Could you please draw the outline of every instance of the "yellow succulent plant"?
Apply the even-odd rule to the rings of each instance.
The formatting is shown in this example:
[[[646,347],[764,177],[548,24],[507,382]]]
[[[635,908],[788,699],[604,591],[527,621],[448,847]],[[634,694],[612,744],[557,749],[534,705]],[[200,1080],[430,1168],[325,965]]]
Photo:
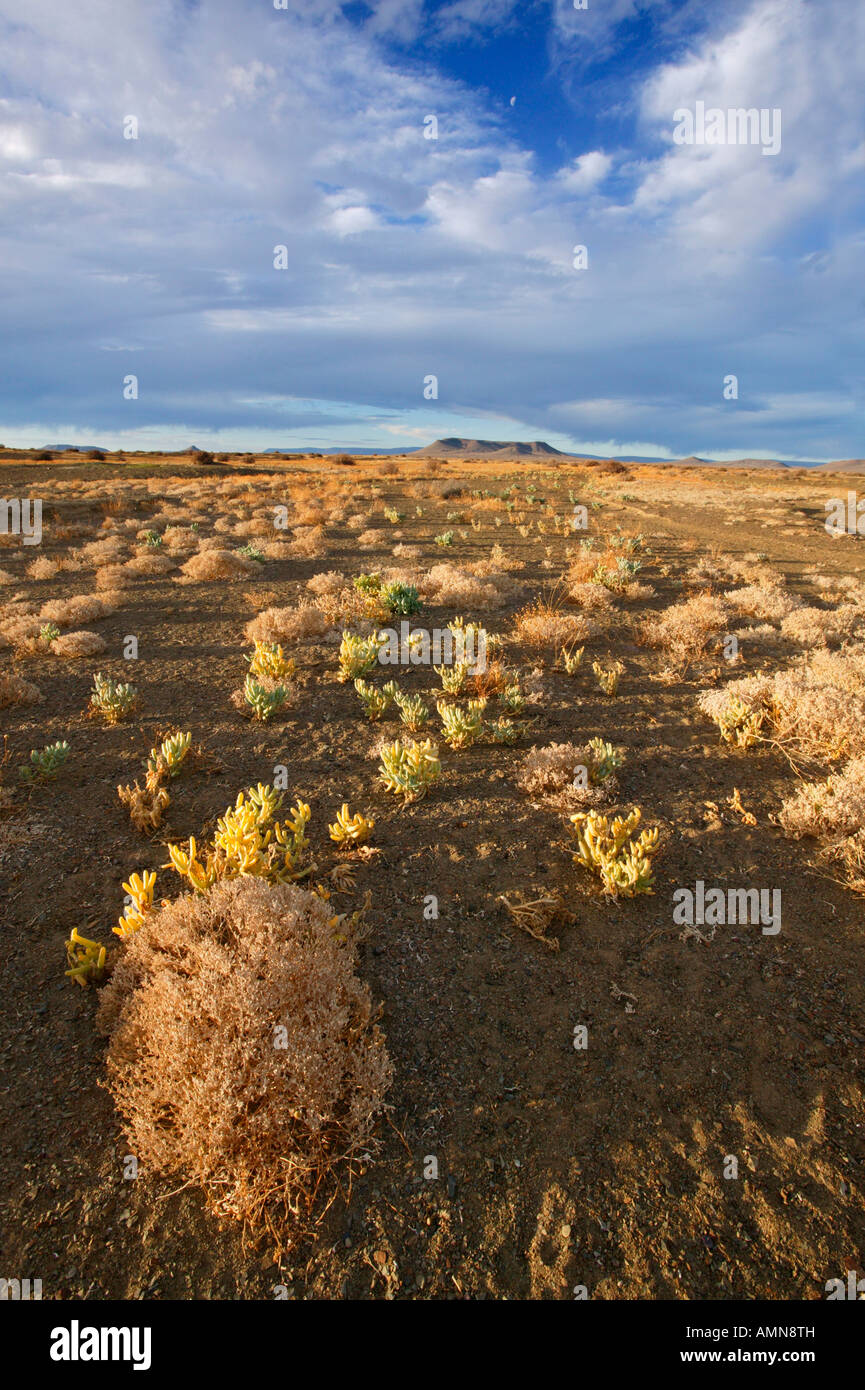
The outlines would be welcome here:
[[[246,876],[262,877],[273,883],[295,881],[309,873],[312,866],[302,867],[307,850],[306,830],[311,814],[310,807],[299,800],[282,823],[275,818],[284,798],[274,788],[260,784],[255,788],[239,792],[234,806],[229,806],[219,820],[211,844],[205,847],[203,859],[199,858],[197,842],[192,837],[187,851],[176,845],[169,845],[170,865],[198,892],[205,892],[215,881]]]
[[[368,839],[374,827],[374,820],[366,818],[359,812],[354,815],[350,815],[348,803],[344,803],[337,815],[336,821],[329,826],[330,838],[339,845],[354,844],[361,844]]]
[[[577,840],[577,852],[574,859],[601,877],[605,893],[615,896],[632,897],[640,893],[651,893],[654,880],[651,859],[659,849],[659,829],[644,829],[636,841],[632,838],[642,818],[640,808],[633,808],[628,816],[612,819],[594,811],[577,813],[570,817]]]
[[[83,936],[78,932],[77,928],[73,928],[66,944],[67,956],[70,968],[64,973],[85,988],[90,979],[99,980],[103,974],[106,962],[106,948],[101,944]]]
[[[113,929],[114,933],[122,938],[130,937],[139,930],[152,906],[156,875],[155,871],[144,871],[143,875],[133,874],[128,882],[124,882],[122,886],[132,901],[126,905],[123,916],[118,919],[118,925]]]

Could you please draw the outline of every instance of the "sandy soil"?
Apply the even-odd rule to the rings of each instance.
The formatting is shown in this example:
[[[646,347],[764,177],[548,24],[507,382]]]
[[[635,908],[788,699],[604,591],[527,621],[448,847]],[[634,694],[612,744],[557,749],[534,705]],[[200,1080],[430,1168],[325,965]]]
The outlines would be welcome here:
[[[21,658],[13,667],[43,690],[45,703],[0,711],[7,742],[6,786],[31,748],[66,737],[73,753],[57,782],[17,791],[0,824],[0,895],[5,945],[2,1001],[3,1273],[42,1278],[45,1298],[271,1298],[280,1285],[294,1298],[570,1298],[579,1284],[595,1299],[821,1299],[826,1280],[864,1266],[862,900],[822,873],[811,846],[786,840],[771,818],[797,780],[787,761],[771,749],[745,753],[727,748],[695,705],[706,668],[663,682],[658,654],[638,645],[625,620],[588,646],[625,662],[620,694],[610,702],[590,677],[541,667],[541,697],[516,748],[482,744],[457,755],[444,750],[444,776],[427,799],[403,810],[377,784],[369,751],[382,730],[363,720],[353,688],[336,682],[336,647],[320,640],[296,646],[303,684],[298,706],[263,728],[244,719],[229,700],[245,674],[243,627],[259,605],[295,603],[319,570],[360,571],[392,564],[393,533],[421,549],[422,563],[479,561],[499,542],[514,556],[514,591],[499,605],[427,605],[418,622],[439,627],[461,612],[508,638],[507,660],[528,675],[540,663],[511,637],[512,614],[562,572],[567,536],[520,532],[503,512],[476,510],[471,491],[535,483],[539,497],[568,514],[568,490],[593,503],[591,529],[640,531],[651,553],[642,575],[657,595],[622,612],[653,612],[680,597],[686,569],[716,545],[735,557],[762,552],[795,591],[812,595],[811,574],[861,574],[865,559],[855,540],[831,541],[822,526],[824,498],[845,494],[848,480],[753,472],[478,465],[441,467],[439,496],[417,495],[428,466],[401,462],[391,477],[373,460],[340,471],[327,461],[209,468],[138,458],[125,463],[2,463],[0,492],[45,497],[46,537],[37,550],[6,536],[0,566],[13,576],[0,600],[94,592],[92,569],[32,581],[23,572],[35,556],[67,554],[133,505],[119,490],[134,481],[141,528],[164,525],[159,503],[207,480],[202,536],[219,517],[270,501],[262,481],[349,488],[346,511],[377,512],[385,543],[363,552],[345,521],[328,522],[320,556],[269,560],[247,582],[176,585],[173,572],[133,582],[115,615],[92,625],[108,642],[107,655],[91,659]],[[316,1234],[279,1267],[265,1241],[244,1245],[236,1228],[218,1228],[196,1192],[123,1176],[124,1139],[102,1080],[104,1042],[93,1028],[97,995],[64,979],[64,939],[73,925],[108,942],[129,872],[165,865],[167,842],[199,833],[245,785],[270,779],[275,763],[289,765],[292,792],[311,802],[316,859],[325,870],[338,861],[325,827],[343,800],[374,813],[380,857],[358,866],[356,890],[340,907],[373,893],[360,970],[378,1001],[396,1075],[378,1151],[322,1215]],[[518,791],[515,771],[529,746],[602,735],[628,749],[620,795],[665,830],[655,895],[612,903],[573,860],[564,816]],[[724,927],[709,943],[683,939],[670,911],[673,887],[698,880],[782,888],[784,930],[773,938],[752,927]],[[166,822],[151,840],[132,829],[115,788],[139,773],[157,728],[188,727],[209,758],[178,782]],[[574,912],[555,953],[515,928],[496,896],[557,888]],[[136,681],[141,706],[130,722],[106,729],[84,715],[95,669]],[[780,664],[788,650],[745,650],[739,673]],[[404,673],[405,688],[434,691],[437,677],[419,666]],[[101,499],[84,500],[62,484],[101,480]],[[736,787],[757,824],[749,825],[727,803]],[[126,634],[139,636],[139,662],[121,659]],[[431,538],[451,526],[457,535],[445,554]],[[479,532],[446,519],[455,510],[482,523]],[[438,921],[423,919],[426,895],[438,897]],[[587,1050],[573,1048],[575,1025],[589,1027]],[[406,513],[396,527],[380,518],[383,505]],[[726,1155],[738,1157],[739,1178],[724,1179]],[[244,504],[216,488],[235,483]],[[177,891],[163,870],[159,889]]]

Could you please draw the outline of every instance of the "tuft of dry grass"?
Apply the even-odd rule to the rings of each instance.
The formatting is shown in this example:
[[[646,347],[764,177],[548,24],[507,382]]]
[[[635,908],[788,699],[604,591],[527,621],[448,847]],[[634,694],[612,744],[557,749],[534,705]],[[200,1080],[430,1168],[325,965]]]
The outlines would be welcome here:
[[[275,886],[249,877],[219,883],[205,894],[185,896],[152,912],[128,943],[100,1000],[97,1023],[108,1036],[107,1076],[130,1148],[153,1173],[201,1187],[212,1210],[253,1230],[265,1226],[284,1252],[308,1229],[315,1197],[370,1144],[374,1123],[384,1106],[392,1070],[366,986],[356,976],[357,953],[320,897],[293,885]]]
[[[519,641],[534,649],[552,648],[556,656],[562,648],[574,644],[581,644],[597,634],[599,628],[592,620],[582,615],[565,611],[555,595],[551,599],[538,598],[517,613],[514,620],[514,634]]]

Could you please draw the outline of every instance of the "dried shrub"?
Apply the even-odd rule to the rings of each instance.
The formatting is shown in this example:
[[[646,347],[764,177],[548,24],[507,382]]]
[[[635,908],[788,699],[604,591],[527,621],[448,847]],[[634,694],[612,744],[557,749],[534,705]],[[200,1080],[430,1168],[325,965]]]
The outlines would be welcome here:
[[[37,616],[27,613],[10,613],[0,621],[0,648],[13,647],[20,649],[25,647],[28,642],[38,638],[41,629],[43,625]]]
[[[188,526],[174,524],[167,527],[163,534],[163,540],[165,545],[170,551],[175,552],[197,548],[199,540],[198,533]]]
[[[293,557],[303,559],[317,559],[326,553],[326,546],[324,542],[324,526],[311,526],[311,527],[299,528],[294,533],[295,537],[286,547],[287,552]]]
[[[107,648],[105,640],[97,633],[86,630],[78,630],[61,635],[52,641],[50,649],[53,654],[63,658],[87,657],[105,652]]]
[[[372,549],[378,547],[385,546],[389,540],[388,533],[380,529],[373,528],[365,530],[358,535],[356,543],[362,549]]]
[[[420,581],[420,591],[424,597],[434,599],[442,605],[471,605],[487,602],[496,604],[499,600],[499,593],[496,585],[490,582],[485,583],[467,570],[449,562],[443,562],[433,565]]]
[[[576,581],[569,584],[567,595],[569,601],[579,604],[582,608],[592,611],[610,612],[613,607],[613,601],[609,591],[602,585],[590,582]]]
[[[779,822],[786,833],[794,837],[809,835],[832,841],[843,839],[865,829],[865,757],[858,757],[850,760],[840,772],[830,774],[824,781],[803,784],[796,793],[785,800],[778,817]]]
[[[306,588],[317,595],[325,595],[339,592],[346,584],[346,575],[339,571],[320,572],[312,577],[307,581]]]
[[[77,553],[77,558],[87,567],[94,567],[119,560],[125,552],[126,547],[123,542],[115,538],[108,537],[90,542],[81,547]]]
[[[514,633],[518,640],[533,648],[552,648],[557,652],[563,647],[584,642],[597,634],[598,629],[595,623],[582,615],[565,611],[553,601],[539,598],[518,613],[514,620]]]
[[[0,709],[16,705],[28,705],[42,702],[43,698],[42,694],[38,687],[9,671],[0,670]]]
[[[316,1193],[368,1145],[391,1078],[391,1068],[366,987],[355,975],[357,955],[320,897],[291,885],[273,886],[252,877],[218,883],[207,894],[187,895],[148,914],[145,924],[131,937],[100,1000],[98,1024],[108,1036],[107,1077],[131,1151],[154,1173],[201,1186],[213,1211],[253,1230],[265,1226],[282,1250],[289,1248],[307,1226]]]
[[[534,747],[525,755],[517,780],[521,789],[530,795],[540,796],[559,793],[573,781],[576,768],[580,762],[580,749],[572,743],[554,744],[542,748]]]
[[[618,786],[618,780],[612,770],[601,780],[595,780],[595,771],[599,764],[597,753],[591,745],[553,744],[541,748],[533,746],[525,756],[517,777],[517,784],[527,795],[551,802],[562,809],[572,809],[577,806],[600,805],[610,800]]]
[[[797,597],[784,591],[779,582],[771,584],[761,583],[751,584],[743,588],[730,590],[725,593],[724,597],[729,607],[736,613],[750,616],[759,621],[780,621],[802,605],[802,600]]]
[[[769,675],[747,677],[728,683],[723,689],[703,691],[698,700],[701,710],[716,722],[721,722],[732,701],[739,701],[747,712],[762,717],[773,740],[792,754],[825,762],[847,757],[865,756],[865,648],[858,646],[835,653],[818,650],[789,669]]]
[[[112,615],[116,610],[117,604],[113,601],[114,595],[109,592],[103,595],[81,595],[46,602],[39,611],[39,618],[42,623],[54,623],[60,626],[68,626],[100,620]]]
[[[711,640],[726,626],[728,619],[727,609],[723,600],[709,593],[703,593],[669,607],[662,612],[643,621],[637,628],[638,640],[650,647],[664,650],[673,666],[682,670],[705,654]]]
[[[188,559],[181,567],[182,581],[178,578],[177,582],[198,582],[231,581],[246,577],[256,570],[256,563],[233,551],[222,549],[209,549],[200,551]]]
[[[323,635],[327,628],[326,616],[315,605],[303,603],[299,607],[267,608],[245,626],[244,634],[248,641],[281,642],[299,641]]]
[[[811,836],[819,839],[822,859],[840,866],[848,886],[860,893],[865,893],[865,757],[860,756],[850,760],[840,772],[831,774],[822,782],[804,783],[797,792],[783,803],[778,819],[785,833],[793,838]]]
[[[826,610],[811,606],[798,608],[783,619],[781,626],[782,635],[808,648],[825,646],[831,643],[836,643],[854,635],[865,617],[865,613],[855,604],[842,604],[838,608]]]
[[[34,580],[39,581],[52,578],[59,572],[60,568],[56,561],[52,560],[47,557],[39,557],[28,566],[27,573],[28,577]]]
[[[94,581],[97,589],[106,591],[119,590],[130,585],[131,576],[125,565],[113,564],[104,566],[95,572]]]

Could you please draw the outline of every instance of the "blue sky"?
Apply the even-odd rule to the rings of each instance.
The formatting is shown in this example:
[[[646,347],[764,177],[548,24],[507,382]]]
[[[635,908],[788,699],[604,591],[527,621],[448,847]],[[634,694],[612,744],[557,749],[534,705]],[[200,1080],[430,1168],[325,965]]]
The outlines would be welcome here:
[[[0,437],[6,444],[95,443],[131,448],[412,447],[444,435],[544,440],[580,452],[827,459],[863,456],[865,101],[865,6],[854,0],[594,0],[578,11],[571,0],[288,0],[277,10],[273,0],[0,0],[0,303]],[[759,144],[676,144],[676,111],[705,108],[780,110],[781,149],[767,157]],[[124,378],[137,377],[137,399],[123,399]],[[738,398],[724,399],[726,377],[737,377]],[[286,246],[286,269],[274,268],[274,247]],[[574,267],[574,246],[587,247],[586,268]],[[437,399],[423,397],[428,377],[438,378]],[[137,139],[123,138],[128,116],[137,120]],[[424,138],[429,116],[436,117],[438,139]]]

